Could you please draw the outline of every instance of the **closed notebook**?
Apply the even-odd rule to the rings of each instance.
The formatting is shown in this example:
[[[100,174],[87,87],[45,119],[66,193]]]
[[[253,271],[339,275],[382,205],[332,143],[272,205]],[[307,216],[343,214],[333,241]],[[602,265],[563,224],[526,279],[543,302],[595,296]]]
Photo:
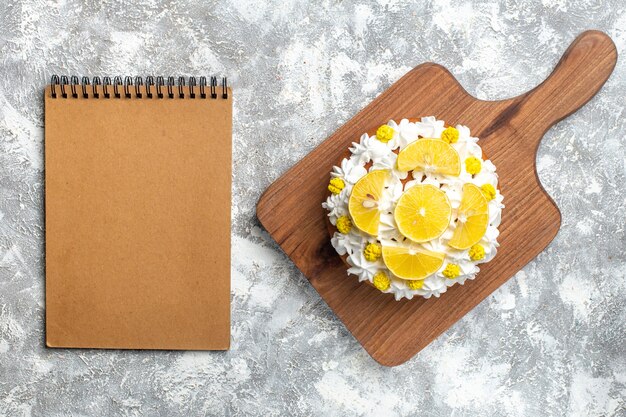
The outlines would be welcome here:
[[[230,337],[230,231],[232,95],[224,80],[198,78],[134,78],[97,79],[55,77],[45,91],[45,208],[46,250],[46,343],[48,347],[219,350],[228,349]]]

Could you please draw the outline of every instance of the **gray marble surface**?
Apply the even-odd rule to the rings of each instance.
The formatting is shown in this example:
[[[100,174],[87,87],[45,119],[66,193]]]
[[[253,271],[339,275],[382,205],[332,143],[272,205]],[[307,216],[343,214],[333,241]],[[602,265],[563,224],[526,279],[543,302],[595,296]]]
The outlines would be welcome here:
[[[573,38],[584,29],[597,28],[611,34],[621,54],[626,46],[626,10],[622,0],[544,0],[538,3],[513,0],[348,1],[258,0],[205,1],[161,0],[56,1],[22,0],[0,4],[0,416],[172,416],[176,415],[325,416],[538,416],[626,416],[626,251],[625,224],[626,168],[624,102],[626,95],[626,68],[622,59],[604,88],[588,105],[547,132],[538,152],[539,178],[562,210],[563,224],[554,242],[533,262],[408,363],[388,369],[373,361],[341,324],[300,273],[259,226],[254,207],[263,189],[413,66],[430,60],[447,66],[470,93],[484,99],[500,99],[527,91],[545,78]],[[43,168],[43,87],[52,73],[90,75],[145,74],[228,75],[235,89],[232,294],[232,349],[225,353],[52,350],[44,349]]]

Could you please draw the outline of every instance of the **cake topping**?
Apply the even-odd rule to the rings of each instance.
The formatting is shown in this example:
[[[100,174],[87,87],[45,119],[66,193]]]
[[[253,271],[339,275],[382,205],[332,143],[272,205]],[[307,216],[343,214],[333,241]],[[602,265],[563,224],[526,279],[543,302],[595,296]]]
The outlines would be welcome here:
[[[378,227],[380,219],[380,213],[379,204],[387,178],[390,176],[388,170],[376,170],[370,172],[361,178],[354,186],[351,193],[348,206],[350,214],[357,228],[375,237],[378,233]]]
[[[369,283],[385,293],[392,293],[396,299],[439,296],[449,287],[476,278],[479,264],[490,260],[496,255],[503,198],[498,189],[498,177],[493,162],[481,158],[482,150],[467,126],[446,127],[445,121],[425,116],[419,121],[402,120],[398,123],[392,120],[380,127],[376,135],[364,134],[352,143],[349,156],[332,169],[327,199],[322,205],[328,214],[329,222],[337,227],[331,239],[332,245],[348,265],[347,272]]]
[[[496,190],[493,186],[493,185],[486,183],[488,184],[485,184],[480,187],[486,198],[489,201],[493,200],[496,196]]]
[[[424,284],[424,280],[407,280],[406,282],[409,289],[413,290],[417,290],[422,288]]]
[[[453,279],[458,277],[460,274],[460,268],[458,265],[454,264],[448,264],[444,270],[442,272],[443,276],[449,279]]]
[[[397,203],[394,213],[394,218],[401,234],[415,242],[425,242],[437,238],[445,231],[449,224],[452,210],[449,200],[444,191],[432,185],[427,184],[425,185],[420,184],[412,187],[403,193]]]
[[[416,171],[431,174],[439,174],[457,176],[460,174],[460,160],[458,152],[449,144],[439,139],[419,139],[409,145],[398,154],[397,162],[397,166],[400,171]]]
[[[472,261],[478,261],[484,259],[485,255],[485,251],[484,247],[478,244],[476,244],[471,247],[469,251],[469,256]]]
[[[345,182],[340,178],[335,177],[331,179],[328,186],[328,190],[333,194],[339,194],[345,187]]]
[[[394,133],[394,129],[390,126],[385,124],[379,127],[376,132],[376,138],[380,141],[384,143],[386,143],[393,139]]]
[[[473,156],[469,157],[465,161],[466,170],[469,174],[474,175],[478,174],[481,170],[481,160]]]
[[[442,140],[450,144],[458,142],[459,136],[459,132],[456,128],[452,127],[448,127],[442,132],[441,137]]]
[[[462,250],[470,247],[480,241],[486,232],[489,221],[488,203],[486,198],[481,189],[475,185],[467,182],[462,189],[462,198],[459,206],[457,210],[457,217],[456,226],[452,237],[448,243],[451,247]]]
[[[364,251],[364,255],[365,259],[371,262],[374,262],[378,260],[382,255],[382,246],[376,243],[368,243],[365,248]]]
[[[352,222],[348,216],[345,215],[338,218],[336,224],[337,230],[341,233],[345,234],[349,233],[352,228]]]
[[[411,247],[403,246],[383,246],[383,255],[384,263],[394,275],[400,278],[408,280],[416,280],[423,279],[435,272],[442,266],[445,254],[432,252],[427,250],[420,246],[416,245]]]
[[[385,272],[381,271],[376,273],[373,277],[373,282],[372,282],[375,287],[381,291],[385,291],[389,289],[390,288],[390,284],[391,282],[389,277]]]

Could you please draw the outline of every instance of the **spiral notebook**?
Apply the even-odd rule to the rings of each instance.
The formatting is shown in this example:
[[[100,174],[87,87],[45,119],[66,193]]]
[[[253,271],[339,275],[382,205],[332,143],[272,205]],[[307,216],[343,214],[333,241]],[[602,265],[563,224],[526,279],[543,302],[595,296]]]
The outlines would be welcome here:
[[[225,79],[181,78],[85,78],[55,76],[45,90],[45,199],[46,243],[46,345],[51,347],[145,349],[224,350],[230,346],[230,236],[232,95]]]

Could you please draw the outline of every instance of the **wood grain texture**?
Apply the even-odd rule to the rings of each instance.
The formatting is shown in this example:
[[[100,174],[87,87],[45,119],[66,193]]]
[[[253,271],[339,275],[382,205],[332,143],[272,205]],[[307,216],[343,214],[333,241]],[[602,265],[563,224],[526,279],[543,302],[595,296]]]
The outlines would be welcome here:
[[[611,39],[602,32],[588,30],[575,39],[549,77],[533,90],[516,97],[500,101],[486,101],[473,98],[444,67],[427,62],[409,72],[270,186],[258,201],[257,215],[261,223],[308,279],[349,330],[375,360],[384,365],[395,366],[408,360],[478,304],[542,251],[556,235],[561,219],[559,209],[539,184],[535,164],[537,147],[547,129],[582,106],[596,94],[610,75],[616,63],[617,51]],[[501,246],[495,260],[483,265],[477,279],[452,287],[440,298],[395,301],[391,294],[384,294],[346,274],[346,266],[330,244],[326,223],[326,211],[320,206],[326,196],[326,186],[332,167],[353,141],[391,119],[416,118],[433,115],[451,125],[462,124],[468,126],[498,170],[500,190],[505,197],[499,242]]]

